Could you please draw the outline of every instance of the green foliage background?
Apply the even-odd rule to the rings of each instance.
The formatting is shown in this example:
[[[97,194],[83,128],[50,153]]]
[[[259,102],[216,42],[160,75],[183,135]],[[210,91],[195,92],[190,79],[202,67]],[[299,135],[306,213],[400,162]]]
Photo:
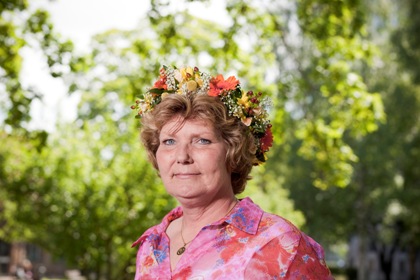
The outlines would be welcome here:
[[[148,13],[135,30],[111,30],[94,36],[89,53],[76,53],[71,41],[64,39],[56,32],[46,10],[33,10],[27,1],[0,1],[0,215],[1,219],[0,238],[9,241],[25,241],[37,244],[86,273],[94,272],[98,279],[133,279],[135,252],[129,245],[148,227],[158,222],[177,203],[165,193],[159,179],[148,163],[138,140],[138,127],[129,108],[137,96],[152,84],[162,64],[191,65],[213,73],[233,74],[239,77],[244,88],[268,92],[273,100],[272,115],[275,143],[266,164],[255,169],[252,180],[243,196],[249,195],[265,209],[288,218],[316,239],[328,250],[347,242],[352,235],[361,236],[363,251],[371,238],[383,244],[394,244],[396,240],[411,253],[419,247],[419,180],[420,136],[419,132],[420,96],[419,92],[420,22],[416,16],[420,9],[416,0],[406,0],[395,3],[377,0],[371,2],[306,0],[286,1],[226,1],[226,10],[231,22],[226,26],[197,17],[190,8],[194,5],[208,5],[211,1],[181,1],[176,5],[168,1],[152,0]],[[70,123],[59,122],[53,132],[29,129],[31,103],[44,97],[43,93],[21,84],[22,48],[31,48],[41,52],[52,77],[63,80],[68,87],[68,96],[80,95],[77,119]],[[403,224],[403,230],[395,231],[395,224]]]

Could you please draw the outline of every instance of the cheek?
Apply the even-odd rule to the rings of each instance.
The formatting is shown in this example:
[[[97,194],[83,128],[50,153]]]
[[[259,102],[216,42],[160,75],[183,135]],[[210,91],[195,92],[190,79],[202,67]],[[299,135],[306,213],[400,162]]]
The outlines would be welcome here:
[[[206,163],[213,162],[214,164],[213,168],[217,170],[222,170],[224,166],[226,170],[227,169],[226,160],[226,154],[224,153],[216,154],[215,152],[209,159],[208,157]]]
[[[158,149],[156,153],[156,164],[159,171],[168,170],[171,166],[173,163],[174,154],[169,151],[163,151]]]
[[[156,165],[159,171],[163,166],[162,164],[165,162],[164,157],[164,153],[160,152],[159,149],[158,149],[156,153]]]

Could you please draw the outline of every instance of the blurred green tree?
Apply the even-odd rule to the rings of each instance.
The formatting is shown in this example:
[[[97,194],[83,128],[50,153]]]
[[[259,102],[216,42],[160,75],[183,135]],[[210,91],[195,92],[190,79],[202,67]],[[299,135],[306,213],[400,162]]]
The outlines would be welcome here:
[[[66,81],[83,80],[83,76],[90,67],[94,68],[94,63],[88,60],[90,56],[76,56],[71,42],[63,40],[55,32],[47,12],[43,10],[34,11],[27,1],[7,1],[0,3],[0,54],[1,131],[0,166],[0,215],[1,221],[0,238],[10,242],[23,241],[35,243],[80,269],[87,275],[92,273],[98,278],[106,275],[107,279],[132,279],[136,251],[130,248],[130,243],[148,227],[162,217],[174,204],[163,192],[161,184],[157,181],[155,172],[145,165],[145,156],[138,148],[136,127],[127,123],[118,125],[113,118],[124,116],[119,109],[109,105],[116,99],[99,99],[92,108],[86,109],[87,100],[94,97],[87,94],[82,102],[79,122],[72,124],[60,124],[51,135],[44,131],[35,131],[28,129],[31,105],[34,100],[44,98],[34,87],[22,87],[21,67],[22,59],[21,52],[22,48],[31,48],[42,54],[53,78],[65,77]],[[104,118],[105,122],[89,120],[87,115],[92,109],[91,118]],[[69,82],[69,94],[76,91],[75,85]],[[112,110],[105,114],[101,110]]]
[[[50,75],[54,77],[60,77],[70,67],[78,61],[73,54],[73,45],[71,41],[62,39],[55,31],[48,13],[42,9],[34,10],[30,8],[27,0],[13,0],[11,1],[1,1],[0,6],[0,80],[1,85],[0,92],[0,108],[1,112],[0,117],[3,124],[5,124],[8,131],[15,130],[15,133],[27,133],[27,125],[30,119],[30,107],[33,100],[38,99],[42,99],[42,94],[33,86],[23,86],[21,78],[22,58],[21,52],[25,48],[31,48],[42,53],[43,57],[47,63]]]
[[[144,155],[136,149],[137,125],[130,115],[129,104],[152,83],[162,63],[180,65],[197,65],[207,71],[236,74],[242,80],[244,88],[255,89],[271,93],[273,100],[272,112],[275,143],[265,167],[255,171],[248,191],[264,208],[287,217],[299,225],[307,222],[305,229],[324,244],[345,241],[357,226],[369,225],[359,218],[368,213],[377,216],[387,207],[394,185],[379,191],[376,187],[368,190],[363,176],[369,165],[376,175],[371,180],[395,178],[394,169],[388,167],[385,153],[376,158],[378,137],[385,141],[386,130],[381,130],[384,117],[380,94],[390,79],[382,79],[383,86],[363,82],[373,78],[366,69],[377,69],[373,64],[379,53],[370,40],[365,15],[369,10],[359,1],[335,1],[305,0],[274,3],[270,1],[233,1],[226,3],[227,25],[220,24],[197,17],[193,9],[199,5],[207,5],[211,1],[178,1],[176,5],[166,1],[153,1],[148,15],[135,30],[127,31],[112,30],[96,36],[90,53],[83,57],[71,56],[71,60],[61,60],[69,55],[46,52],[53,76],[65,75],[71,93],[81,95],[77,121],[70,125],[60,125],[46,143],[47,149],[37,151],[33,142],[22,141],[19,135],[2,134],[7,144],[1,151],[2,192],[6,198],[4,215],[9,222],[3,233],[12,233],[24,228],[26,238],[40,244],[89,272],[112,279],[130,278],[134,251],[127,251],[129,241],[141,234],[145,228],[158,220],[175,203],[165,195],[153,172],[146,167]],[[42,37],[45,27],[38,29],[35,20],[30,30]],[[16,109],[4,103],[5,112],[24,109],[17,102]],[[23,124],[18,114],[13,114],[17,126]],[[68,65],[66,74],[56,70],[63,65]],[[46,50],[45,42],[41,39],[39,46]],[[389,143],[383,142],[381,149],[387,149]],[[52,217],[49,223],[41,217]],[[379,203],[369,205],[366,200]],[[45,231],[46,224],[52,233]],[[408,157],[404,161],[410,166]],[[293,202],[286,197],[290,194]]]
[[[410,15],[417,13],[419,7],[416,1],[405,1],[397,3],[364,3],[363,8],[365,12],[365,30],[367,38],[381,50],[373,56],[374,64],[360,66],[360,72],[370,90],[381,93],[387,120],[379,125],[377,130],[365,136],[352,139],[345,136],[350,146],[358,157],[358,161],[354,165],[354,173],[347,188],[343,189],[331,188],[324,191],[308,187],[312,184],[305,177],[312,169],[312,163],[300,157],[288,157],[290,167],[287,171],[285,186],[290,187],[290,192],[296,207],[304,212],[306,219],[305,230],[316,233],[322,243],[331,244],[342,241],[347,242],[354,234],[361,239],[358,279],[366,279],[367,268],[365,258],[368,249],[377,251],[378,255],[397,246],[404,248],[410,253],[411,271],[413,278],[415,253],[418,248],[419,239],[418,201],[420,195],[417,184],[420,173],[417,162],[419,147],[418,135],[419,127],[419,88],[416,79],[418,68],[418,44],[415,43],[418,24]],[[381,267],[386,276],[390,274],[391,263],[382,262]],[[298,152],[299,142],[292,146],[292,154]]]

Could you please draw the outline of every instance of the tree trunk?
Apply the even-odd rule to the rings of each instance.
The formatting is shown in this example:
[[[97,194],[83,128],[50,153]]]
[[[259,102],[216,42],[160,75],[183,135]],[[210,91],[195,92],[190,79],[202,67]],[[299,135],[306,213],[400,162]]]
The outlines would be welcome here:
[[[362,231],[359,231],[360,240],[359,247],[359,257],[357,275],[357,279],[360,280],[367,280],[367,276],[366,274],[367,270],[366,266],[366,262],[367,242],[367,238],[365,234],[362,229]]]

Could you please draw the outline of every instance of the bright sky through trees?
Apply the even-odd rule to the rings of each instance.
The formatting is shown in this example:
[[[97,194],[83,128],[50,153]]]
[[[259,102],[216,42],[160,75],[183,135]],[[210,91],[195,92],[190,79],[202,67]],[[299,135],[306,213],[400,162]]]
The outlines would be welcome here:
[[[31,1],[31,9],[41,8],[46,9],[50,12],[55,30],[64,37],[72,40],[77,51],[89,52],[91,37],[96,34],[112,29],[134,29],[149,8],[149,1],[133,0],[60,0],[51,1],[43,0]],[[53,130],[57,119],[68,120],[75,118],[75,107],[79,99],[77,93],[69,99],[66,95],[65,88],[61,80],[54,79],[46,72],[47,66],[45,62],[41,60],[41,55],[32,49],[26,48],[23,53],[24,61],[22,76],[24,84],[34,86],[46,96],[42,102],[34,102],[31,112],[33,116],[30,128]],[[213,15],[217,14],[217,23],[223,23],[226,18],[220,11],[224,11],[224,0],[212,1],[209,7],[205,6],[200,3],[192,3],[188,6],[188,10],[197,16],[214,20]],[[172,9],[183,9],[183,7],[173,6]]]
[[[56,30],[59,33],[65,38],[71,39],[75,44],[76,50],[85,52],[88,51],[91,38],[93,35],[111,29],[131,29],[135,27],[142,16],[148,8],[149,3],[144,1],[128,0],[121,0],[117,1],[113,0],[65,0],[51,1],[40,0],[36,1],[31,1],[32,9],[43,8],[49,11]],[[65,88],[61,80],[52,78],[48,73],[46,62],[41,60],[41,54],[36,52],[32,49],[26,48],[23,53],[24,58],[25,56],[22,74],[23,82],[27,85],[31,85],[37,88],[40,92],[44,93],[44,98],[43,103],[39,102],[34,102],[31,112],[33,119],[31,123],[31,128],[41,128],[49,130],[53,130],[57,118],[65,120],[72,120],[75,116],[75,107],[79,98],[75,95],[69,99],[66,95]]]

